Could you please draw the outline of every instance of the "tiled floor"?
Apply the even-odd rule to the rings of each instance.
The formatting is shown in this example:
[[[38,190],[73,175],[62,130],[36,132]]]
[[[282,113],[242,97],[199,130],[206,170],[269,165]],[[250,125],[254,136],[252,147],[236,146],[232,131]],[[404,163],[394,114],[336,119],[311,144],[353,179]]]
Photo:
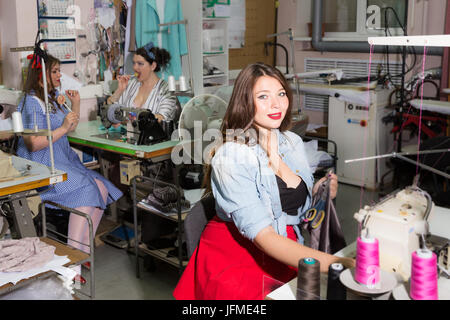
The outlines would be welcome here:
[[[179,278],[179,274],[177,269],[161,261],[156,261],[156,270],[152,272],[145,271],[143,267],[143,261],[141,258],[141,279],[136,278],[135,258],[133,254],[128,254],[125,249],[118,249],[107,244],[99,246],[96,250],[95,260],[96,274],[96,299],[173,299],[172,292]],[[336,207],[345,236],[347,243],[351,243],[355,240],[357,232],[357,226],[356,221],[352,215],[359,210],[360,205],[372,204],[378,200],[378,193],[365,190],[362,194],[360,187],[340,184],[336,201]],[[363,198],[361,203],[361,193]]]

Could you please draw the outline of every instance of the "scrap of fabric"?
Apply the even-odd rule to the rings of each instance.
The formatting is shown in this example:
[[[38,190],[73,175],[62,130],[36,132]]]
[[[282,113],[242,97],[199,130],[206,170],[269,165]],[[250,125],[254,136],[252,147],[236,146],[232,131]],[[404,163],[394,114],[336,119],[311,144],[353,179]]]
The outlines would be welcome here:
[[[41,267],[53,259],[55,250],[55,247],[42,242],[36,237],[30,237],[16,240],[6,240],[0,241],[0,272],[20,272],[27,271],[31,269]]]

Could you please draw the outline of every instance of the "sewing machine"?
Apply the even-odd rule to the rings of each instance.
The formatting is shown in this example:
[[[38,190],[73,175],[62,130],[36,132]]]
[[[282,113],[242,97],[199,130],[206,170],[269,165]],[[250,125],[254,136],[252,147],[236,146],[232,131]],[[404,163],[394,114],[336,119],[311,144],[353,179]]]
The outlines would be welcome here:
[[[361,223],[362,228],[369,229],[371,235],[379,240],[380,268],[386,271],[395,272],[402,276],[405,281],[409,279],[411,272],[411,253],[421,247],[421,242],[425,241],[425,236],[429,235],[428,220],[432,217],[435,206],[430,196],[424,191],[416,187],[412,186],[389,195],[372,207],[366,206],[358,212],[354,214],[354,218]]]
[[[103,126],[108,129],[114,124],[127,123],[127,131],[126,138],[122,138],[123,134],[119,132],[109,132],[102,134],[102,138],[117,140],[131,140],[130,143],[134,143],[138,145],[149,145],[170,139],[172,133],[174,129],[173,121],[165,121],[159,122],[151,111],[146,109],[128,108],[119,104],[104,104],[100,106],[100,115]]]

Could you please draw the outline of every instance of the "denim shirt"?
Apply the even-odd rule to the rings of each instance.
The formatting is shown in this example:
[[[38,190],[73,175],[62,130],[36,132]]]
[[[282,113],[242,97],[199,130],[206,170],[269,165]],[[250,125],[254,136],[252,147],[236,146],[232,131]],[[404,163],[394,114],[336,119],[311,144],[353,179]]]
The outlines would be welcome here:
[[[269,166],[269,160],[267,154],[259,144],[250,145],[234,142],[227,142],[218,148],[211,162],[211,182],[212,190],[216,203],[216,210],[218,217],[225,221],[233,221],[241,234],[245,237],[253,241],[259,231],[270,225],[279,235],[287,236],[286,225],[293,225],[297,235],[299,244],[304,242],[298,227],[302,215],[310,207],[314,179],[305,154],[304,144],[302,140],[297,134],[287,131],[282,133],[276,129],[278,140],[278,153],[284,163],[305,182],[308,192],[305,204],[298,209],[297,216],[287,215],[282,209],[278,187],[275,174]]]

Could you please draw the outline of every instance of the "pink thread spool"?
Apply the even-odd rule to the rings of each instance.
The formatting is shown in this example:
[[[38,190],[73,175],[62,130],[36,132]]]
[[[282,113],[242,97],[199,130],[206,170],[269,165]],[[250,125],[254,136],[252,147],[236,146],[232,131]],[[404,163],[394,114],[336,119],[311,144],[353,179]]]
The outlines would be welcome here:
[[[437,262],[437,255],[426,249],[419,249],[412,253],[412,267],[410,283],[410,295],[413,300],[438,300],[438,285]]]
[[[374,286],[379,283],[380,279],[379,270],[379,243],[377,239],[372,237],[366,237],[362,236],[357,238],[357,250],[355,272],[355,280],[360,283],[364,285],[370,286]]]

